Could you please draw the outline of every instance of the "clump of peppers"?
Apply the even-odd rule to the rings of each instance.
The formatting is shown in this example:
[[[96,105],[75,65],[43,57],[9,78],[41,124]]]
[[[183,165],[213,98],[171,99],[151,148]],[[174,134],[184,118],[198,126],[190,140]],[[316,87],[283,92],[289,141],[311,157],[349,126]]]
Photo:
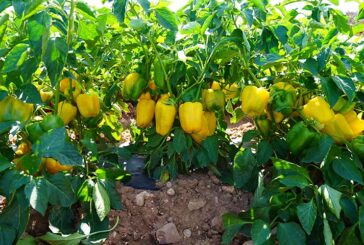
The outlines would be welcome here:
[[[249,85],[244,88],[241,95],[242,109],[243,112],[247,115],[251,117],[254,117],[259,116],[264,114],[269,100],[269,91],[262,87],[259,88],[255,86]]]
[[[77,97],[76,101],[78,109],[79,110],[81,115],[86,118],[94,117],[98,115],[100,111],[100,104],[98,95],[94,93],[89,93],[91,94],[81,94]]]
[[[318,125],[320,129],[321,128],[333,118],[335,114],[334,113],[330,106],[323,98],[318,96],[308,101],[308,103],[303,106],[303,113],[306,118],[313,119],[317,121],[320,125]]]
[[[151,97],[150,93],[148,92],[143,94],[139,97],[139,100],[136,109],[136,120],[137,126],[141,128],[145,128],[149,126],[152,121],[154,117],[155,111],[155,102]]]
[[[343,143],[352,139],[354,135],[353,131],[352,130],[345,117],[341,114],[336,114],[330,121],[326,123],[322,131],[332,137],[336,143]]]
[[[60,81],[60,90],[67,98],[68,96],[69,98],[70,94],[75,101],[76,99],[81,92],[81,86],[77,81],[70,78],[65,78]]]
[[[344,114],[344,116],[351,129],[353,133],[353,136],[354,138],[360,135],[364,130],[364,120],[358,117],[357,113],[353,110],[350,111]]]
[[[170,131],[172,129],[175,118],[177,111],[177,110],[174,104],[172,104],[169,100],[169,95],[167,94],[163,94],[157,102],[156,105],[155,110],[156,132],[161,135],[163,136],[167,135]]]
[[[146,87],[148,85],[147,81],[143,78],[141,74],[137,73],[130,73],[124,80],[122,84],[122,95],[125,100],[131,100],[136,101],[139,97],[142,92]]]
[[[18,121],[22,123],[30,119],[30,118],[33,113],[34,108],[33,104],[25,103],[22,101],[12,96],[8,96],[1,100],[0,103],[0,122],[11,121]]]
[[[198,102],[185,102],[179,106],[179,117],[181,125],[182,128],[185,132],[190,134],[199,132],[201,130],[203,117],[203,107],[202,103]]]
[[[221,110],[225,109],[224,108],[225,102],[225,96],[223,91],[222,91],[220,86],[218,82],[214,81],[212,84],[210,89],[204,89],[202,92],[202,100],[204,108],[205,108],[210,111]]]
[[[69,122],[70,122],[76,117],[77,113],[77,107],[76,107],[69,103],[65,101],[63,101],[58,104],[58,110],[57,114],[63,121],[66,126]]]
[[[201,142],[209,136],[213,135],[216,129],[216,117],[214,112],[210,112],[204,111],[203,114],[202,122],[202,126],[200,130],[196,133],[191,134],[191,136],[196,142],[200,144]]]
[[[297,123],[290,129],[290,130],[287,134],[286,138],[289,148],[293,155],[297,156],[301,155],[306,148],[311,145],[319,138],[319,134],[313,131],[311,131],[302,121]]]

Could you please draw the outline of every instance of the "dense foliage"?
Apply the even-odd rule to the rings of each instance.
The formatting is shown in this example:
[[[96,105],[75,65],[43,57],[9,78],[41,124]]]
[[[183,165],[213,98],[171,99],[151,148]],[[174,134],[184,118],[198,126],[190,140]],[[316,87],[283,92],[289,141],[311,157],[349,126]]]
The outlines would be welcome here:
[[[211,0],[190,1],[176,13],[170,10],[166,2],[112,0],[112,8],[93,9],[81,1],[67,0],[7,1],[0,2],[0,194],[6,198],[6,206],[0,213],[0,244],[12,244],[21,238],[28,222],[30,207],[49,218],[50,232],[39,238],[50,243],[100,243],[106,239],[110,228],[108,217],[110,209],[122,209],[114,181],[127,181],[129,177],[122,163],[134,154],[146,155],[146,171],[153,177],[163,181],[176,178],[177,174],[199,169],[213,171],[224,182],[255,194],[250,209],[239,214],[225,214],[224,219],[225,232],[222,243],[228,244],[239,231],[259,244],[331,244],[335,241],[340,244],[364,242],[363,209],[364,111],[364,37],[364,6],[363,2],[354,21],[350,23],[347,16],[333,6],[338,2],[305,1],[300,10],[288,8],[291,0],[274,5],[264,0],[247,1],[235,0],[222,2]],[[233,144],[225,132],[229,121],[236,122],[249,116],[257,128],[245,133],[239,145]],[[129,111],[129,107],[136,108],[134,115],[136,120],[130,127],[133,143],[125,147],[117,147],[123,128],[118,120]]]

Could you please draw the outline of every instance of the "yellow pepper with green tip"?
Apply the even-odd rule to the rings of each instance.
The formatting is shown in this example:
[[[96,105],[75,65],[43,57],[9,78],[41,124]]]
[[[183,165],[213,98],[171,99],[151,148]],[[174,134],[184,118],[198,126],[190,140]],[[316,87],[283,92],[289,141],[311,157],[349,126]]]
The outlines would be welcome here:
[[[52,98],[54,94],[52,91],[47,91],[41,90],[39,91],[41,98],[42,102],[47,102],[52,99]]]
[[[81,94],[77,97],[76,101],[78,109],[79,110],[81,115],[86,118],[94,117],[98,115],[100,111],[100,104],[99,100],[98,95],[94,93],[89,93],[91,94]]]
[[[341,114],[336,114],[331,120],[326,123],[322,131],[332,137],[336,143],[344,143],[345,141],[349,141],[353,139],[354,138],[354,134],[352,130],[345,117]]]
[[[125,100],[131,100],[135,101],[137,100],[144,89],[148,85],[147,81],[143,78],[141,74],[137,73],[131,73],[126,77],[122,83],[122,95]]]
[[[202,126],[203,114],[203,108],[202,103],[198,102],[185,102],[179,106],[179,117],[182,129],[187,133],[196,133],[200,131]]]
[[[65,78],[60,81],[60,91],[68,98],[71,93],[73,98],[75,101],[76,99],[81,92],[81,85],[75,80],[73,80],[69,78]]]
[[[354,111],[352,110],[344,114],[344,116],[349,125],[353,132],[354,136],[355,137],[359,136],[364,130],[364,120],[358,117],[357,113]]]
[[[0,122],[11,121],[18,121],[22,123],[23,123],[28,120],[32,116],[34,107],[33,104],[26,103],[14,97],[9,95],[2,100],[0,102]]]
[[[207,111],[203,112],[203,116],[202,127],[199,132],[191,134],[191,136],[196,142],[200,144],[201,142],[209,136],[213,135],[216,129],[216,117],[214,112],[205,112]]]
[[[204,108],[205,108],[210,111],[218,110],[222,110],[224,109],[225,101],[225,96],[218,82],[213,82],[210,89],[204,89],[202,92],[202,100]]]
[[[155,101],[151,99],[151,96],[149,92],[142,94],[139,98],[139,100],[136,109],[136,120],[137,126],[141,128],[145,128],[150,125],[154,117],[155,109]]]
[[[322,126],[330,121],[334,116],[335,115],[329,104],[321,97],[318,96],[309,100],[307,104],[303,106],[303,114],[304,114],[306,118],[313,119],[319,122]]]
[[[223,91],[225,95],[225,99],[227,100],[235,98],[237,96],[239,88],[238,87],[236,83],[234,83],[230,85],[226,85]]]
[[[58,106],[58,110],[57,114],[63,121],[66,126],[69,122],[70,122],[76,117],[77,113],[77,107],[76,107],[69,103],[65,101],[61,101],[63,102],[59,102]]]
[[[175,118],[177,111],[175,105],[168,103],[169,98],[169,94],[165,94],[160,97],[156,104],[155,111],[156,131],[159,134],[163,136],[167,135],[170,131],[172,129]]]
[[[244,88],[241,95],[242,109],[243,112],[247,115],[251,117],[254,117],[259,116],[264,114],[269,100],[269,91],[262,87],[259,88],[255,86],[249,85]]]

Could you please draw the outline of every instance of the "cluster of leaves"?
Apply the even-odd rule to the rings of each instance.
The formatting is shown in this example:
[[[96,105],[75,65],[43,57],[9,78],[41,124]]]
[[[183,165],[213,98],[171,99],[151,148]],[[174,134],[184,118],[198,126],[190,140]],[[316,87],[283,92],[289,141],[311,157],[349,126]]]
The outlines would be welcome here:
[[[129,57],[120,51],[120,44],[122,29],[112,11],[106,8],[94,10],[82,1],[46,1],[42,0],[32,1],[5,1],[0,2],[0,56],[5,58],[0,59],[0,90],[1,100],[7,96],[15,96],[20,100],[34,105],[35,110],[31,119],[23,123],[12,121],[0,122],[0,194],[6,198],[6,205],[0,212],[0,244],[11,244],[20,239],[27,226],[31,208],[48,217],[50,231],[55,234],[49,233],[39,238],[52,243],[63,242],[75,244],[80,241],[98,243],[104,241],[108,237],[109,225],[108,214],[111,209],[121,210],[122,205],[116,190],[115,180],[127,180],[129,176],[123,169],[120,159],[130,157],[130,153],[114,145],[119,141],[122,129],[119,120],[122,111],[127,109],[127,105],[117,100],[121,84],[115,83],[126,70]],[[52,129],[45,133],[37,140],[30,140],[28,126],[34,122],[41,121],[49,114],[56,114],[59,101],[67,98],[60,92],[59,81],[66,76],[81,82],[83,91],[96,88],[101,100],[101,114],[94,118],[86,119],[79,116],[67,126]],[[61,163],[73,167],[71,172],[48,173],[43,165],[43,159],[48,157],[55,159]],[[42,102],[39,88],[53,92],[55,96],[48,102]],[[22,156],[17,156],[15,151],[22,141],[32,148]],[[15,164],[14,158],[21,158],[21,168]],[[36,241],[28,236],[27,241]],[[66,237],[60,236],[74,234]]]
[[[353,243],[360,244],[364,241],[363,217],[363,162],[353,150],[350,141],[343,145],[337,145],[329,135],[319,134],[317,142],[306,147],[301,155],[294,155],[290,150],[287,140],[287,133],[301,118],[297,114],[286,119],[281,123],[271,123],[270,135],[261,135],[259,131],[250,131],[244,135],[245,149],[241,149],[235,156],[233,170],[233,179],[236,187],[255,192],[251,207],[246,211],[239,214],[226,214],[224,218],[225,232],[223,238],[224,245],[230,243],[235,235],[240,232],[251,238],[255,244],[274,244],[276,240],[281,244],[343,244]],[[317,95],[324,96],[331,106],[335,105],[341,95],[356,103],[355,111],[363,112],[363,84],[364,80],[363,53],[363,39],[361,33],[364,27],[358,21],[350,25],[346,16],[326,3],[314,1],[306,2],[300,12],[294,9],[287,11],[285,7],[290,2],[284,2],[276,6],[271,6],[263,1],[255,1],[261,3],[254,6],[241,5],[242,15],[245,21],[243,25],[252,28],[246,33],[251,49],[249,61],[256,76],[267,87],[274,82],[281,81],[291,84],[298,88],[301,104],[305,104],[305,98],[311,98]],[[363,19],[363,4],[356,20]]]

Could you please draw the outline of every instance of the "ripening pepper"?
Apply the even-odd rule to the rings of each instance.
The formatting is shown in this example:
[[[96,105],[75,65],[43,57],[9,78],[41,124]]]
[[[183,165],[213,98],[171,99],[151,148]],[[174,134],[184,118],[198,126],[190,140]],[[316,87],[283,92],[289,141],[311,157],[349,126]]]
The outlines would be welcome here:
[[[289,148],[293,155],[300,155],[305,149],[307,147],[312,144],[317,137],[318,134],[314,132],[307,128],[303,121],[297,123],[291,128],[286,137]]]
[[[47,91],[41,90],[39,91],[41,98],[42,102],[47,102],[52,99],[52,98],[54,94],[52,91]]]
[[[202,126],[203,114],[203,107],[201,103],[199,102],[185,102],[179,106],[179,117],[182,129],[187,133],[196,133],[200,131]]]
[[[226,85],[223,91],[225,95],[225,98],[226,100],[235,98],[237,96],[239,88],[238,87],[236,83],[234,83],[230,85]]]
[[[157,85],[155,84],[154,80],[150,80],[148,84],[148,88],[152,90],[153,91],[155,91],[157,89]]]
[[[81,86],[77,81],[70,78],[65,78],[60,81],[60,91],[68,98],[71,93],[73,98],[75,101],[76,99],[81,92]]]
[[[341,114],[336,114],[330,121],[326,123],[322,131],[332,137],[336,143],[343,143],[346,141],[350,141],[354,136],[354,134],[347,121],[345,117]]]
[[[23,123],[29,119],[33,113],[34,108],[33,104],[25,103],[22,101],[12,96],[8,96],[1,100],[0,103],[0,122],[11,121],[19,121]]]
[[[271,128],[272,124],[271,121],[264,116],[262,116],[255,119],[255,123],[256,127],[261,134],[262,136],[267,137],[272,133]]]
[[[321,97],[315,97],[308,101],[308,102],[303,108],[303,113],[307,119],[308,118],[313,119],[319,122],[321,127],[328,122],[334,117],[334,113],[329,104]]]
[[[354,102],[350,102],[346,99],[344,97],[340,97],[333,107],[332,109],[336,112],[344,114],[350,111],[355,107],[356,103]]]
[[[31,151],[32,145],[28,142],[24,141],[20,143],[15,152],[16,155],[21,156]]]
[[[249,85],[244,88],[241,95],[242,107],[242,111],[247,115],[251,117],[255,117],[261,115],[265,113],[265,110],[268,104],[269,96],[269,92],[264,88],[263,87],[259,88],[255,86]]]
[[[154,117],[155,111],[155,101],[151,99],[151,96],[149,92],[142,94],[139,98],[139,100],[136,109],[136,122],[138,127],[142,128],[146,128],[152,121]]]
[[[77,113],[77,107],[76,107],[69,103],[65,101],[61,101],[63,102],[59,102],[58,106],[58,110],[57,114],[63,121],[66,126],[69,122],[70,122],[76,117]]]
[[[278,112],[283,114],[285,116],[289,116],[293,111],[296,101],[296,92],[294,88],[289,84],[281,82],[279,82],[271,86],[270,99],[271,107],[274,112]]]
[[[353,131],[354,137],[354,138],[360,135],[364,130],[364,120],[358,117],[357,113],[353,110],[350,111],[344,114],[344,116],[352,131]]]
[[[98,115],[100,111],[100,104],[98,95],[94,93],[89,93],[91,94],[81,94],[77,97],[76,101],[78,109],[79,110],[81,115],[86,118],[94,117]]]
[[[210,89],[204,89],[202,92],[202,101],[204,108],[205,108],[210,111],[218,110],[222,110],[224,109],[225,101],[225,96],[218,83],[214,81]]]
[[[45,158],[45,165],[47,172],[52,173],[50,174],[55,174],[61,171],[70,171],[72,168],[72,166],[67,165],[63,165],[61,164],[56,160],[52,158]]]
[[[362,161],[364,161],[364,135],[361,135],[357,137],[351,142],[351,145],[353,150],[358,156],[361,160]]]
[[[160,97],[156,104],[155,111],[156,131],[159,134],[163,136],[167,135],[171,129],[172,129],[175,118],[177,111],[175,105],[169,103],[169,94],[165,94]]]
[[[139,97],[142,92],[147,85],[147,81],[138,73],[130,73],[124,80],[122,84],[122,95],[125,100],[131,100],[136,101]]]
[[[216,117],[214,112],[208,112],[204,111],[203,114],[202,126],[199,132],[191,134],[191,136],[196,142],[200,144],[201,142],[209,136],[213,135],[216,129]]]

